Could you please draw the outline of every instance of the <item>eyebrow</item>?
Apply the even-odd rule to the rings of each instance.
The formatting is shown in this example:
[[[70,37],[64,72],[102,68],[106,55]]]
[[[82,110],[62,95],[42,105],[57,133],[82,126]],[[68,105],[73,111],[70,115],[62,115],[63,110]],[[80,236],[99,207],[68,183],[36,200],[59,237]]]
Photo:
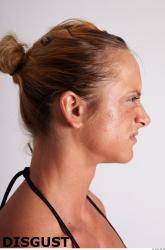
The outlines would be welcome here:
[[[128,94],[133,93],[137,92],[135,93],[140,97],[141,96],[141,92],[137,90],[133,90],[129,92],[128,93]]]

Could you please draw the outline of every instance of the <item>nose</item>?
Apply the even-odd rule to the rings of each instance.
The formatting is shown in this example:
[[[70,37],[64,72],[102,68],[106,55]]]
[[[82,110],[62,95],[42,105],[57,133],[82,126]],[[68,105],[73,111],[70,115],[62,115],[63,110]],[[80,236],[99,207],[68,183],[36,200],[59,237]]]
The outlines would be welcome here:
[[[142,105],[141,108],[141,109],[138,115],[137,115],[135,120],[137,124],[138,123],[140,126],[141,127],[148,126],[150,124],[151,120],[151,119],[143,107]]]

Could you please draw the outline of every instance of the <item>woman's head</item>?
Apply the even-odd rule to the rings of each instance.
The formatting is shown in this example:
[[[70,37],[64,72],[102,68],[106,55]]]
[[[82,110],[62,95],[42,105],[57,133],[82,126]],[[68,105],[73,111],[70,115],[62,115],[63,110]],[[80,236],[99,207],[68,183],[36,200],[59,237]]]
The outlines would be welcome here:
[[[59,95],[65,91],[70,90],[74,92],[94,105],[94,100],[96,99],[95,92],[96,87],[101,86],[108,74],[112,79],[114,73],[110,65],[106,69],[106,58],[104,53],[103,53],[106,47],[110,48],[109,53],[113,55],[114,51],[118,48],[127,49],[127,46],[123,40],[116,36],[108,34],[106,31],[102,31],[92,24],[82,20],[73,19],[64,22],[54,27],[40,39],[25,53],[24,47],[21,43],[17,43],[16,39],[10,35],[1,40],[0,51],[0,70],[6,73],[13,74],[13,78],[14,82],[19,84],[20,90],[20,108],[22,117],[26,127],[34,136],[41,134],[47,134],[49,130],[49,122],[51,118],[50,105]],[[107,73],[103,72],[107,69]]]
[[[65,103],[67,102],[72,107],[75,115],[79,115],[79,111],[76,106],[74,108],[74,100],[79,100],[78,105],[85,102],[87,106],[83,134],[83,138],[88,137],[85,143],[89,142],[86,146],[92,149],[92,145],[89,140],[90,136],[86,131],[90,132],[92,121],[95,129],[96,121],[101,125],[104,120],[103,115],[106,110],[104,106],[107,95],[109,93],[109,100],[113,99],[113,93],[111,90],[115,83],[119,83],[123,80],[121,76],[123,67],[127,66],[127,60],[134,60],[125,41],[119,37],[108,33],[99,29],[93,24],[83,20],[75,19],[71,19],[63,22],[53,28],[46,34],[42,37],[25,53],[24,44],[18,43],[14,37],[10,35],[3,38],[0,42],[0,70],[13,76],[13,81],[19,85],[20,91],[20,109],[23,120],[26,127],[33,137],[45,136],[48,137],[52,132],[53,124],[60,121],[63,124],[73,125],[69,117],[69,113],[66,109]],[[114,107],[114,102],[109,105],[110,109]],[[126,62],[120,62],[122,56]],[[109,88],[109,92],[104,92],[106,88]],[[126,88],[127,82],[122,88]],[[59,108],[62,112],[59,116]],[[101,134],[97,136],[101,139]],[[99,146],[95,141],[95,145]]]

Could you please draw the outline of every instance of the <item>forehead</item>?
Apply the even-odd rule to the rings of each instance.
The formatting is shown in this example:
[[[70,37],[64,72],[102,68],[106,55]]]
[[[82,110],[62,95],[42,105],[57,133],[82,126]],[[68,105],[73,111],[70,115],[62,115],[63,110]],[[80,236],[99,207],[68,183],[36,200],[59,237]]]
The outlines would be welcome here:
[[[138,64],[134,56],[130,52],[126,50],[121,53],[120,56],[118,63],[118,70],[117,68],[118,73],[119,81],[124,83],[123,86],[123,87],[131,89],[135,89],[134,88],[140,91],[142,86],[140,71],[139,65]]]
[[[123,91],[124,92],[133,91],[135,90],[141,92],[142,84],[141,80],[140,69],[138,64],[134,56],[129,51],[125,50],[118,52],[118,54],[116,56],[116,61],[113,66],[116,73],[117,78],[116,83]]]

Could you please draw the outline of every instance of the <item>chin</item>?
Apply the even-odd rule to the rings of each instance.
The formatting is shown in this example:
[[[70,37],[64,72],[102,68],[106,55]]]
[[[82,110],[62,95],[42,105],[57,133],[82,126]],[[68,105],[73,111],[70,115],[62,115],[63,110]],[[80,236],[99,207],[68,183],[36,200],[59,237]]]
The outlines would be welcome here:
[[[133,157],[133,152],[132,150],[129,154],[127,153],[122,155],[122,156],[119,162],[117,163],[127,163],[131,161]]]
[[[120,163],[122,164],[127,163],[132,160],[133,156],[133,151],[129,152],[124,152],[121,154],[119,154],[112,158],[108,157],[107,158],[106,162],[109,163]]]

